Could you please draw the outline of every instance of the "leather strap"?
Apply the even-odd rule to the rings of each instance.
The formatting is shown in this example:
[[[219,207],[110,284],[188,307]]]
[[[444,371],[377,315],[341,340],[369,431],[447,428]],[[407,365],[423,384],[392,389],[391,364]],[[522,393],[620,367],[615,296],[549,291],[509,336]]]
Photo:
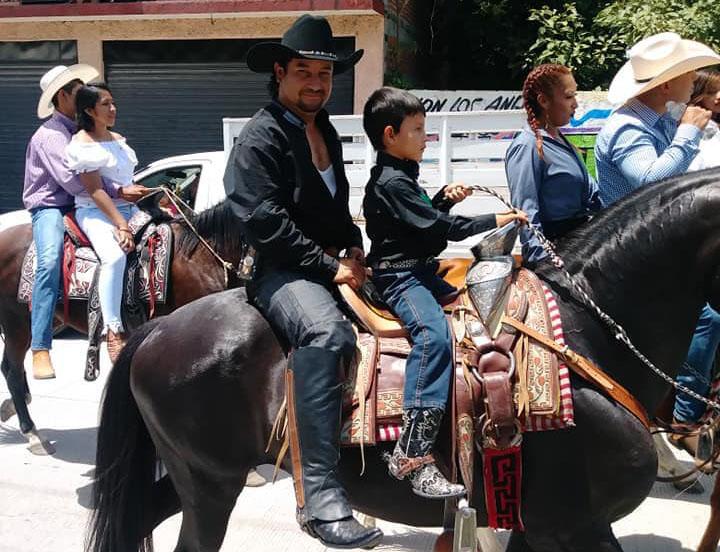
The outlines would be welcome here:
[[[405,457],[397,460],[398,468],[399,468],[396,474],[397,479],[402,479],[410,473],[425,465],[434,463],[435,461],[433,454],[429,454],[421,457]]]
[[[537,332],[523,323],[504,315],[502,323],[513,327],[554,352],[577,374],[587,381],[597,385],[639,419],[648,430],[650,423],[646,410],[631,393],[607,374],[597,365],[566,347],[561,346],[553,340]]]

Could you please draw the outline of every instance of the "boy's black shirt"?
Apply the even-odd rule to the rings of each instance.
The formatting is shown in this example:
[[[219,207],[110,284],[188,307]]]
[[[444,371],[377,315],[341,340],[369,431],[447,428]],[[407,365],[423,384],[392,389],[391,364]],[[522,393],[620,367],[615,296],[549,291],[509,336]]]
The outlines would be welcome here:
[[[225,189],[234,212],[240,219],[244,235],[260,254],[263,267],[273,267],[297,270],[332,280],[338,269],[338,260],[324,253],[323,249],[334,246],[340,250],[350,247],[363,247],[361,231],[353,222],[348,207],[349,186],[344,169],[341,142],[325,110],[319,111],[315,121],[323,134],[334,169],[337,191],[333,198],[313,163],[304,123],[281,104],[275,101],[259,111],[244,127],[231,152],[224,178]]]
[[[447,240],[458,241],[478,233],[492,229],[496,226],[495,214],[491,214],[469,217],[448,214],[452,203],[444,199],[444,188],[431,200],[417,181],[419,173],[419,164],[413,161],[399,159],[384,152],[378,152],[377,161],[365,190],[363,205],[367,233],[372,242],[368,263],[373,265],[383,261],[397,262],[401,260],[422,259],[439,255],[447,246]]]

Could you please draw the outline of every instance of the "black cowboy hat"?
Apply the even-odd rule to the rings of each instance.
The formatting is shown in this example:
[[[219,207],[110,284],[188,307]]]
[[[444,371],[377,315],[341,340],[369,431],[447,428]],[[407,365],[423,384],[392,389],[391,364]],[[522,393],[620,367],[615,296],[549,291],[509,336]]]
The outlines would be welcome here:
[[[276,42],[265,42],[259,43],[250,48],[247,55],[247,65],[253,72],[262,73],[272,73],[275,62],[295,58],[332,61],[334,65],[334,73],[339,74],[353,67],[362,57],[364,50],[360,49],[344,59],[339,59],[335,51],[331,27],[325,17],[306,14],[296,20],[293,24],[284,34],[280,43]]]

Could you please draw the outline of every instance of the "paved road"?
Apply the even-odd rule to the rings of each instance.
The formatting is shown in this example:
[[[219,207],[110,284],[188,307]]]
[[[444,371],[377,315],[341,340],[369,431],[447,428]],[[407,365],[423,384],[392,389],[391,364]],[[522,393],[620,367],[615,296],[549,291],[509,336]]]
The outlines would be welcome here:
[[[14,419],[0,426],[0,552],[81,551],[87,518],[97,421],[97,409],[109,362],[103,351],[102,364],[103,374],[97,382],[89,383],[82,379],[85,345],[84,339],[70,336],[56,341],[53,357],[58,373],[57,380],[30,381],[33,395],[32,413],[38,426],[56,445],[57,451],[54,456],[41,457],[28,454]],[[709,516],[709,492],[712,480],[705,477],[706,492],[699,495],[683,494],[666,484],[656,484],[650,497],[632,514],[615,525],[615,531],[627,552],[688,552],[695,549]],[[292,552],[325,550],[320,544],[301,533],[294,520],[294,500],[290,478],[285,474],[275,485],[245,489],[233,513],[222,551]],[[379,521],[387,536],[378,551],[430,551],[437,531],[411,528]],[[164,523],[155,531],[156,552],[173,551],[181,517],[175,516]],[[267,476],[271,471],[269,465],[259,470]],[[3,385],[0,400],[9,396]],[[503,543],[507,535],[500,533]]]

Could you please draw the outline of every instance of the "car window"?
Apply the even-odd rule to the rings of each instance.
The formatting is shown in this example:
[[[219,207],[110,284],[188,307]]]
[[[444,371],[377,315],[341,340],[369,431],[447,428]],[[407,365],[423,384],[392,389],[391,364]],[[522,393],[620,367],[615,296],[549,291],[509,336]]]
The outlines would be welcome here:
[[[141,179],[138,183],[149,188],[165,187],[171,190],[190,206],[194,206],[202,169],[202,166],[196,165],[183,167],[174,167],[158,171],[147,176]]]

